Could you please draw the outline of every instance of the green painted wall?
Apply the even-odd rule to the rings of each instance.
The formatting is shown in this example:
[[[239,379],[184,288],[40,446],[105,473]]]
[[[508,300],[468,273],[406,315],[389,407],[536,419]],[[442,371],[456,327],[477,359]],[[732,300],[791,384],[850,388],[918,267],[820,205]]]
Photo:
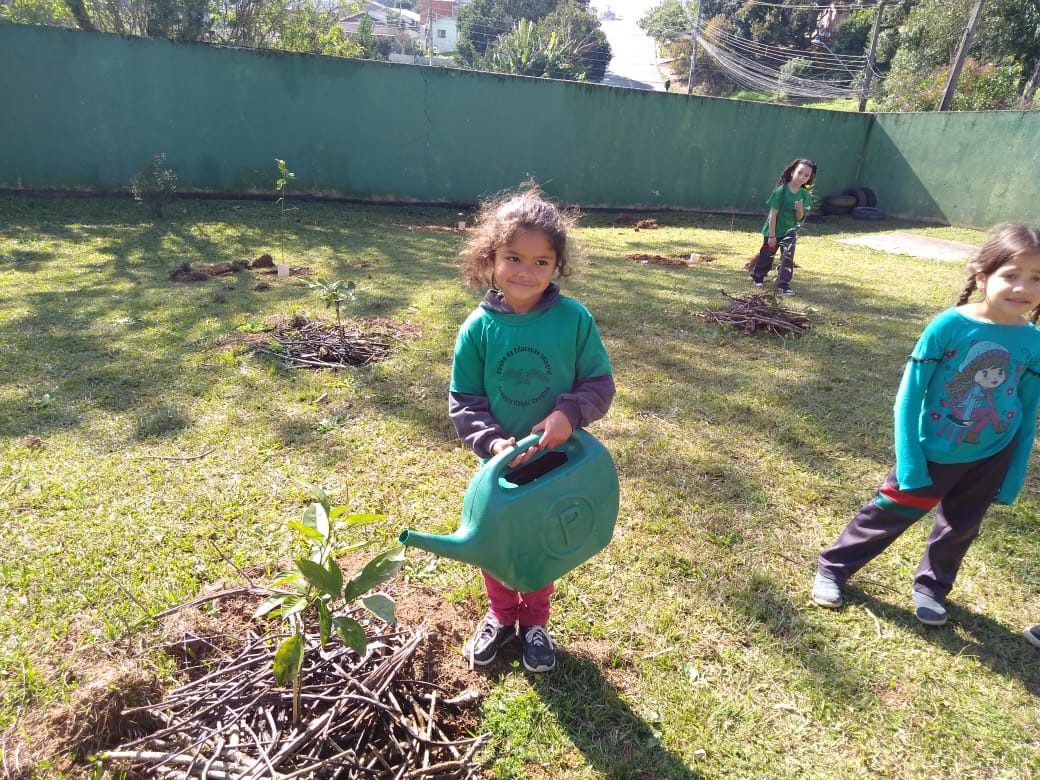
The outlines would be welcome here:
[[[1040,111],[1000,111],[911,114],[877,114],[863,155],[863,185],[884,194],[884,206],[892,213],[984,228],[1005,220],[1039,224],[1040,188]]]
[[[562,201],[587,206],[760,212],[780,170],[795,156],[810,156],[819,163],[818,194],[825,195],[858,184],[876,189],[882,206],[905,216],[980,225],[1018,216],[1006,207],[1010,197],[1036,203],[1035,168],[1040,115],[1034,113],[871,115],[825,111],[435,68],[185,44],[29,26],[0,25],[0,189],[125,191],[132,176],[158,151],[178,175],[180,191],[234,194],[273,193],[277,158],[285,158],[296,175],[295,191],[357,199],[468,203],[533,176]]]

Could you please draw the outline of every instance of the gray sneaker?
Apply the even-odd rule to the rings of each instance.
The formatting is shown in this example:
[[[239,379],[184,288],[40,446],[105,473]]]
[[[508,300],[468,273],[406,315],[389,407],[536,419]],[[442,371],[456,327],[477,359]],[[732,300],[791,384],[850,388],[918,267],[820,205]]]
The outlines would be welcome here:
[[[474,664],[482,666],[491,663],[496,657],[499,649],[515,638],[516,633],[514,625],[505,626],[499,623],[488,614],[479,623],[472,638],[463,646],[463,655]]]
[[[817,573],[813,583],[812,594],[813,602],[819,606],[835,609],[841,606],[843,602],[841,587],[836,581],[821,574]]]
[[[947,611],[943,603],[921,592],[915,590],[912,595],[915,607],[915,615],[920,622],[929,626],[941,626],[946,624],[948,617]]]
[[[546,672],[551,670],[556,666],[556,661],[554,644],[549,634],[543,626],[537,626],[525,627],[521,626],[520,630],[523,647],[523,665],[529,672]]]
[[[1024,638],[1031,644],[1040,648],[1040,623],[1026,628],[1023,633]]]

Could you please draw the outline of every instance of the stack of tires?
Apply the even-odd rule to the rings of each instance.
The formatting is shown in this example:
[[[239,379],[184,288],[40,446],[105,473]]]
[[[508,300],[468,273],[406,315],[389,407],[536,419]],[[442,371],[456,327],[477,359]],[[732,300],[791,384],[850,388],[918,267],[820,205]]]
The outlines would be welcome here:
[[[832,195],[824,197],[822,207],[823,214],[850,214],[857,219],[876,220],[884,219],[886,215],[885,211],[877,206],[877,197],[873,190],[863,187],[849,189],[839,195]]]

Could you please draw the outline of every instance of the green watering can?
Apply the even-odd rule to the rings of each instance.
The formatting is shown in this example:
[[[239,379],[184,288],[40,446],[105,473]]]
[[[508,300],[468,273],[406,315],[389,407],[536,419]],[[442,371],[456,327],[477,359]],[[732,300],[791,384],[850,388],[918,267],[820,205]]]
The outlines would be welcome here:
[[[469,484],[465,493],[460,528],[450,536],[432,535],[404,529],[398,541],[444,557],[479,566],[504,585],[518,592],[533,592],[548,585],[607,546],[613,534],[619,507],[619,485],[616,469],[607,449],[591,434],[577,428],[566,442],[513,469],[508,462],[539,441],[541,433],[530,435],[486,462]]]

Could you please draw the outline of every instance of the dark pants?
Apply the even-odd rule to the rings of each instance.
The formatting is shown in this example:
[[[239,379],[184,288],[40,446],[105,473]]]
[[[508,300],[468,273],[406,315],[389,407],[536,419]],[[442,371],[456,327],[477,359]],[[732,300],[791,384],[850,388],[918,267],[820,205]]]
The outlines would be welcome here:
[[[866,504],[841,533],[833,545],[820,554],[817,572],[842,584],[857,571],[882,552],[919,518],[935,507],[934,525],[915,575],[913,589],[940,601],[944,600],[951,590],[965,554],[978,534],[985,513],[995,498],[1009,467],[1015,442],[988,459],[959,464],[927,463],[933,484],[927,487],[908,491],[899,490],[894,468],[875,498]]]
[[[779,239],[776,247],[772,248],[764,241],[754,262],[751,272],[752,279],[757,283],[763,282],[765,277],[773,267],[774,259],[779,249],[781,257],[777,275],[777,286],[782,290],[789,286],[793,274],[794,264],[794,256],[796,241],[796,232],[792,230]]]

